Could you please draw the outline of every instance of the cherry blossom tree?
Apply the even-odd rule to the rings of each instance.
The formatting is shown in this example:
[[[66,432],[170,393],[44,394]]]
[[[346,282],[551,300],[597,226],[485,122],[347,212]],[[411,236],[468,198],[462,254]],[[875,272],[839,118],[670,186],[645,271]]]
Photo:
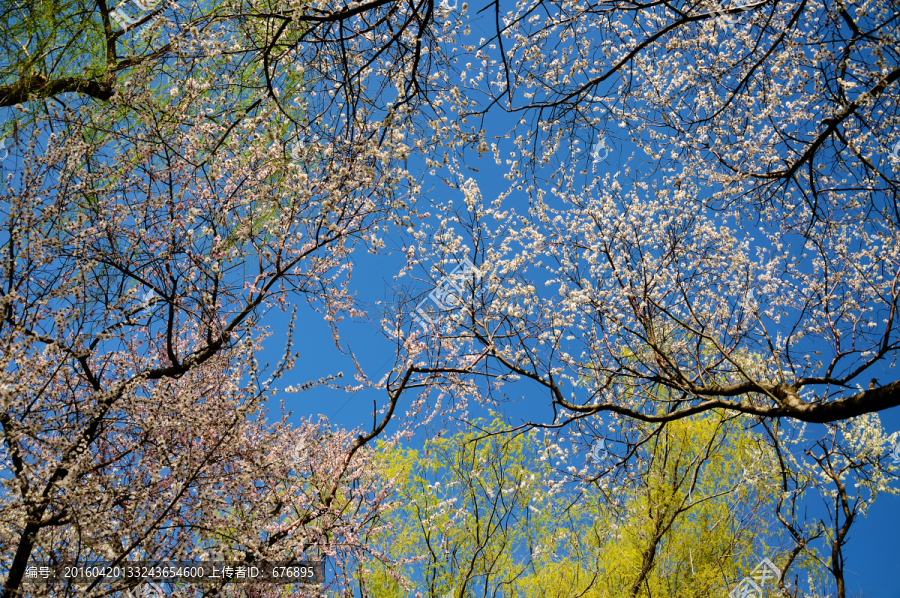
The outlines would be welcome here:
[[[404,199],[404,170],[395,167],[394,145],[365,147],[321,138],[307,142],[303,155],[290,157],[266,111],[224,135],[228,123],[185,126],[190,110],[203,110],[202,85],[189,86],[164,112],[138,112],[142,89],[103,108],[62,112],[17,148],[20,168],[7,173],[1,202],[3,227],[2,408],[3,462],[8,473],[0,497],[3,518],[0,547],[9,566],[3,597],[41,592],[41,586],[23,585],[24,568],[31,562],[235,557],[250,562],[303,554],[325,558],[338,567],[343,558],[365,558],[359,531],[374,525],[385,504],[385,486],[364,447],[381,429],[362,434],[332,429],[325,421],[290,427],[283,421],[267,422],[262,402],[297,358],[291,325],[283,359],[273,368],[257,365],[255,356],[268,332],[259,321],[268,309],[288,310],[299,297],[334,325],[356,309],[347,287],[351,270],[349,256],[356,246],[379,247],[378,228],[393,220]],[[64,588],[68,595],[105,595],[117,587],[97,583],[88,588]],[[133,114],[121,128],[121,109],[127,102]],[[330,582],[339,587],[347,580],[333,575]]]
[[[268,373],[254,361],[266,333],[259,320],[267,309],[287,309],[299,297],[324,314],[338,343],[337,321],[359,313],[348,289],[353,249],[378,250],[389,225],[411,227],[417,184],[397,163],[411,154],[406,141],[426,85],[429,64],[443,54],[428,29],[435,13],[430,2],[411,6],[376,2],[361,8],[297,3],[274,10],[266,3],[127,3],[116,6],[102,2],[54,2],[15,8],[2,24],[12,60],[0,70],[0,106],[16,106],[10,173],[4,182],[4,289],[3,432],[10,480],[2,497],[5,524],[0,545],[11,565],[4,581],[3,597],[51,590],[22,583],[25,567],[32,561],[230,556],[250,562],[302,554],[332,563],[331,590],[345,590],[350,563],[368,558],[360,532],[373,529],[386,502],[384,482],[365,445],[384,430],[401,393],[390,393],[383,421],[364,433],[334,430],[324,424],[265,423],[262,401],[297,357],[289,340],[283,361]],[[113,584],[63,590],[101,595],[123,588]],[[280,596],[281,588],[256,588]]]
[[[416,233],[417,260],[439,264],[433,285],[452,269],[452,255],[466,254],[481,270],[456,300],[440,305],[444,324],[423,332],[410,318],[418,299],[406,294],[383,320],[404,349],[395,371],[456,396],[462,410],[467,400],[503,400],[519,393],[512,381],[528,379],[544,388],[553,412],[539,426],[609,412],[660,423],[714,409],[818,423],[837,421],[900,405],[900,384],[889,376],[897,355],[900,276],[898,193],[900,118],[897,107],[898,27],[893,3],[747,3],[733,6],[687,3],[523,1],[504,15],[495,4],[496,36],[467,46],[469,21],[462,19],[447,36],[460,48],[460,63],[468,60],[460,86],[437,94],[458,115],[433,127],[432,147],[457,147],[439,160],[439,148],[428,163],[462,202],[434,201],[435,224]],[[509,188],[493,197],[482,197],[475,156],[491,156],[506,172]],[[463,124],[500,110],[517,119],[490,144],[485,126],[469,134]]]

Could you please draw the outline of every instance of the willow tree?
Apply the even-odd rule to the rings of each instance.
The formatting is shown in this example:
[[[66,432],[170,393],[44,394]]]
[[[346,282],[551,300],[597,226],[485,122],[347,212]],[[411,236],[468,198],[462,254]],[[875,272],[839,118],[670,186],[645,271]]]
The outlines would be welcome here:
[[[502,433],[510,424],[502,419],[474,422],[469,430],[427,442],[422,450],[384,446],[381,458],[394,480],[393,509],[383,514],[383,527],[369,535],[367,544],[378,557],[359,569],[360,591],[372,597],[561,597],[576,595],[591,597],[675,596],[685,598],[728,594],[766,558],[780,569],[778,577],[768,580],[768,589],[799,597],[798,579],[828,579],[819,550],[811,544],[796,552],[790,536],[773,515],[778,492],[777,455],[760,435],[741,428],[734,418],[704,417],[669,425],[633,452],[628,469],[612,468],[612,462],[625,456],[624,443],[610,443],[600,460],[577,443],[561,443],[550,435],[533,431],[512,436]]]

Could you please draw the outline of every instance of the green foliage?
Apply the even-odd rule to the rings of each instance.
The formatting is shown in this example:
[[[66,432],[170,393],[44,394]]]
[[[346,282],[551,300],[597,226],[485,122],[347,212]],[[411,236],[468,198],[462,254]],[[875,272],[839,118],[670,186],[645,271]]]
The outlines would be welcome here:
[[[634,453],[635,468],[624,468],[612,478],[583,483],[561,473],[553,467],[551,458],[571,459],[562,448],[533,432],[503,435],[504,421],[480,422],[465,432],[427,442],[423,451],[383,446],[383,459],[396,485],[397,506],[383,532],[370,540],[370,544],[396,564],[369,566],[361,574],[367,597],[400,598],[419,592],[425,597],[593,597],[660,596],[690,598],[728,593],[731,585],[766,556],[775,561],[775,536],[764,518],[772,504],[774,480],[764,473],[771,457],[754,434],[715,416],[669,423]]]
[[[31,2],[15,2],[8,4],[0,15],[0,53],[4,57],[0,63],[0,84],[8,84],[17,79],[40,73],[57,73],[69,76],[100,75],[105,70],[106,60],[105,37],[102,22],[96,18],[97,3],[93,0],[44,0]]]
[[[397,499],[400,505],[393,515],[389,533],[376,540],[392,557],[411,560],[403,573],[418,579],[418,587],[428,596],[469,595],[474,591],[487,595],[499,595],[498,589],[523,575],[522,562],[528,556],[527,546],[550,530],[555,501],[543,486],[550,473],[549,465],[539,460],[540,446],[533,433],[517,436],[487,435],[502,429],[502,421],[496,420],[483,429],[429,442],[423,451],[396,449],[387,450],[391,476],[397,480]],[[397,584],[382,584],[383,574],[374,569],[369,575],[372,596],[404,596]]]

